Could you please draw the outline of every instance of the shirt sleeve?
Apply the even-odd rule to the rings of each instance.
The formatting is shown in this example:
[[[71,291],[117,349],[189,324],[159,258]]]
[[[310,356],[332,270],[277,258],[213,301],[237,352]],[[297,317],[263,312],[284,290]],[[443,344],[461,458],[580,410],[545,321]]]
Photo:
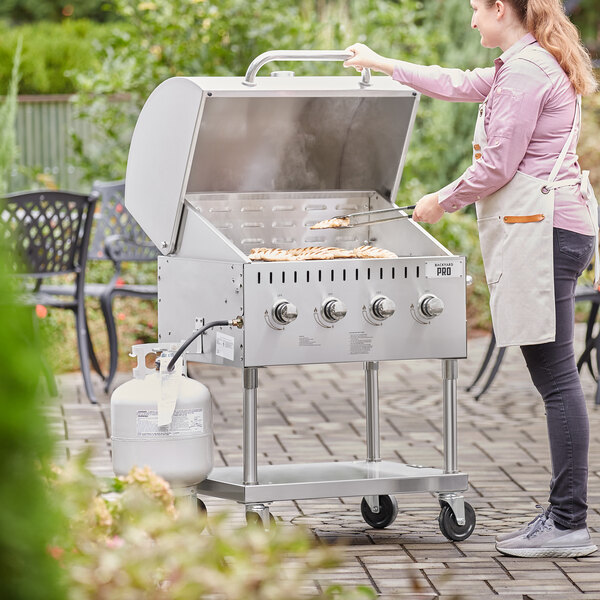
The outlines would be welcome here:
[[[488,144],[481,152],[482,156],[467,169],[460,178],[448,185],[439,192],[439,202],[446,212],[453,212],[488,196],[495,192],[508,183],[514,176],[526,153],[539,117],[551,91],[551,81],[541,68],[528,60],[516,58],[512,60],[500,70],[489,97],[486,110],[490,110],[490,117],[486,132]]]
[[[494,67],[485,68],[463,71],[459,69],[451,69],[438,66],[429,66],[419,65],[403,61],[396,61],[392,76],[396,81],[405,84],[422,93],[433,98],[457,102],[480,102],[484,100],[490,91],[495,72]]]

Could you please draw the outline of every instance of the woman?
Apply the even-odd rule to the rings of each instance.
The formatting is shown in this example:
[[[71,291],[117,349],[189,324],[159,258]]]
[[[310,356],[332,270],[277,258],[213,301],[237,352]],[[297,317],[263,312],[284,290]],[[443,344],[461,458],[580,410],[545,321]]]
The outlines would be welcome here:
[[[533,382],[545,401],[552,462],[549,506],[520,530],[497,537],[496,548],[504,554],[527,557],[583,557],[597,550],[586,527],[589,429],[587,411],[577,371],[573,347],[574,292],[577,279],[597,249],[597,206],[587,173],[581,174],[575,153],[581,119],[580,96],[596,90],[590,59],[580,42],[577,31],[565,15],[560,0],[470,0],[473,12],[471,26],[480,32],[482,46],[503,50],[493,67],[468,71],[423,66],[384,58],[360,43],[347,49],[355,55],[344,64],[361,70],[367,67],[390,75],[396,80],[435,98],[453,101],[481,102],[474,138],[472,166],[456,181],[418,201],[412,219],[432,224],[448,213],[475,202],[494,329],[499,346],[520,345]]]

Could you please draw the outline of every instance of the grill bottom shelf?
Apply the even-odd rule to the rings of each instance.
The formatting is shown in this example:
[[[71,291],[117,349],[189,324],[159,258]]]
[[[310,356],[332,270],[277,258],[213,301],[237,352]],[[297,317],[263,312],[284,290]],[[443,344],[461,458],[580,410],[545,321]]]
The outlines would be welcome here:
[[[244,484],[242,467],[223,467],[214,469],[209,478],[196,486],[198,493],[231,500],[246,504],[277,501],[341,497],[424,492],[446,493],[461,492],[467,489],[467,473],[446,473],[441,469],[384,461],[377,462],[357,461],[344,462],[268,465],[258,467],[258,484]]]

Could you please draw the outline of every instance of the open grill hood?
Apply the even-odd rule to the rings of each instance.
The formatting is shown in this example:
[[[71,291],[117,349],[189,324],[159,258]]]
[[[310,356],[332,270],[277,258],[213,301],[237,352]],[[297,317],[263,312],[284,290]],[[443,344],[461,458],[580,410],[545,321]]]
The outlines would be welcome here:
[[[192,195],[196,204],[218,196],[262,193],[281,197],[287,193],[303,195],[360,191],[375,194],[391,204],[396,198],[419,98],[418,94],[386,77],[374,77],[368,87],[360,86],[360,77],[258,77],[256,87],[245,86],[243,78],[216,77],[178,78],[166,80],[150,96],[141,112],[131,141],[126,180],[126,206],[164,255],[175,251],[185,198]]]

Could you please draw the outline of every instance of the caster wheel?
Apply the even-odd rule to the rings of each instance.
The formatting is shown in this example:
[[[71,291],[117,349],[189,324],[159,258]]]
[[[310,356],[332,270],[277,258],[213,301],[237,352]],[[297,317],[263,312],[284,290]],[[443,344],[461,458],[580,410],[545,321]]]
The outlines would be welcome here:
[[[475,512],[471,505],[466,502],[464,503],[465,513],[465,525],[458,525],[454,513],[448,504],[443,504],[438,520],[440,529],[443,535],[450,540],[458,542],[466,540],[472,533],[475,527],[476,521],[476,517]]]
[[[264,527],[263,521],[259,513],[251,511],[247,511],[246,514],[246,522],[248,526],[255,527]],[[272,514],[269,513],[269,530],[276,528],[276,521]]]
[[[361,511],[363,518],[368,525],[376,529],[382,529],[393,523],[397,516],[398,512],[398,507],[396,498],[388,495],[378,495],[379,505],[379,512],[376,513],[372,511],[366,499],[363,497],[361,504]]]

